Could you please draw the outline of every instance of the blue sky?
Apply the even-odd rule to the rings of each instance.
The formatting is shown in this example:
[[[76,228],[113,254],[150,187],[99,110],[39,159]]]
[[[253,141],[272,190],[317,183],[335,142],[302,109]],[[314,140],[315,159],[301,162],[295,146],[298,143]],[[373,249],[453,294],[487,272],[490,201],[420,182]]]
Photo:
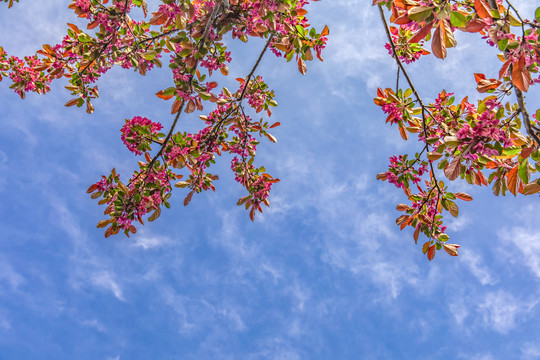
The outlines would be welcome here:
[[[175,191],[172,209],[164,212],[158,221],[144,226],[135,236],[103,239],[103,231],[95,228],[103,210],[84,191],[114,166],[126,178],[137,160],[121,143],[119,130],[125,119],[140,115],[169,124],[169,106],[153,94],[169,85],[167,71],[151,72],[144,78],[132,72],[113,70],[102,79],[95,114],[62,106],[71,97],[59,82],[47,96],[29,95],[24,102],[9,90],[7,81],[0,83],[1,132],[0,145],[0,359],[91,359],[114,360],[149,359],[540,359],[540,226],[536,218],[538,198],[495,198],[487,188],[477,189],[456,181],[451,187],[472,194],[476,200],[460,205],[460,218],[448,221],[451,240],[462,245],[459,258],[451,258],[441,251],[430,264],[408,230],[401,231],[394,225],[396,204],[405,200],[391,185],[374,180],[376,173],[386,169],[388,156],[415,150],[414,145],[402,142],[396,129],[384,125],[385,117],[372,102],[376,88],[394,85],[395,66],[383,47],[385,41],[377,10],[364,2],[348,0],[325,0],[310,5],[310,19],[320,30],[326,23],[332,29],[324,63],[311,62],[306,76],[301,76],[294,65],[267,55],[258,71],[276,91],[278,104],[273,118],[283,124],[274,132],[279,143],[260,145],[257,162],[282,181],[272,189],[271,207],[253,223],[235,201],[244,194],[231,175],[226,157],[217,167],[220,177],[215,193],[198,194],[187,208],[181,204],[185,193]],[[473,71],[496,77],[498,62],[485,59],[494,52],[472,36],[458,35],[459,48],[450,50],[448,60],[426,59],[410,67],[412,76],[427,99],[443,88],[460,96],[474,93]],[[4,5],[0,14],[0,43],[8,53],[22,56],[38,49],[42,43],[55,43],[65,31],[65,23],[75,21],[63,0],[36,2],[24,0],[8,11]],[[246,76],[264,43],[251,40],[246,47],[232,43],[231,78]],[[196,129],[201,123],[194,114],[181,120],[182,129]],[[523,1],[517,5],[529,16],[535,8],[534,1]],[[538,89],[528,95],[529,110],[537,110]]]

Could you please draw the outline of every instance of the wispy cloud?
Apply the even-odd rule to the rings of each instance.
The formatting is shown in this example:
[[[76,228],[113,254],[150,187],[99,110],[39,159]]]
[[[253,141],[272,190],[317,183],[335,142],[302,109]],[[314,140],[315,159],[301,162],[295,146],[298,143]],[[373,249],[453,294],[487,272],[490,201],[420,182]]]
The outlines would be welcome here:
[[[0,285],[3,279],[11,288],[11,290],[16,290],[25,280],[23,276],[14,270],[12,266],[4,259],[0,257]],[[1,292],[1,286],[0,289]]]
[[[503,290],[499,290],[499,291],[487,293],[482,302],[478,305],[478,309],[482,317],[484,325],[488,328],[503,334],[507,333],[518,325],[522,317],[528,313],[536,304],[536,302],[525,302],[517,298],[513,295]]]
[[[516,263],[525,264],[536,277],[540,278],[540,233],[538,233],[537,229],[520,227],[515,227],[513,228],[504,230],[501,234],[501,238],[509,244],[514,245],[508,250],[512,252],[512,257]]]
[[[497,281],[491,270],[486,266],[483,263],[482,257],[471,249],[466,249],[461,256],[462,260],[467,266],[471,272],[482,285],[494,285]]]

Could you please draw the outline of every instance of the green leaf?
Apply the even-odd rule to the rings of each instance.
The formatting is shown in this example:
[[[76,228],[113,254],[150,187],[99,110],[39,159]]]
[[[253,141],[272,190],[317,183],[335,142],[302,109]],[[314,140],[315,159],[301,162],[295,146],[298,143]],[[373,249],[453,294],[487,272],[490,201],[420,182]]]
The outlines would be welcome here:
[[[518,175],[524,184],[527,184],[529,181],[528,162],[525,158],[519,165],[518,170]]]
[[[421,22],[423,21],[431,15],[433,11],[433,7],[427,6],[415,6],[408,10],[408,17],[412,20],[417,22]]]
[[[86,34],[81,32],[78,36],[78,39],[79,41],[84,43],[89,42],[91,41],[91,37],[90,36]]]
[[[142,57],[150,61],[154,59],[157,54],[157,52],[152,50],[143,54]]]
[[[467,20],[465,16],[461,13],[456,11],[452,11],[450,16],[450,20],[453,26],[458,27],[465,27],[467,23]]]
[[[540,7],[538,7],[535,12],[535,18],[537,22],[540,22]]]
[[[498,46],[499,50],[504,51],[508,45],[509,39],[507,38],[501,39],[503,40],[498,41]]]

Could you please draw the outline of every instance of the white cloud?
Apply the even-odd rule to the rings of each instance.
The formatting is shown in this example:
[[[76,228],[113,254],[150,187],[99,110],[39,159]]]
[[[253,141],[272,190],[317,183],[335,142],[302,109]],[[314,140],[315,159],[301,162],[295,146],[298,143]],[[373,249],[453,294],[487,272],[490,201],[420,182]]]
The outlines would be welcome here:
[[[516,298],[515,296],[508,292],[503,290],[498,290],[500,291],[487,293],[482,302],[478,305],[478,309],[483,320],[484,325],[488,328],[503,334],[507,333],[515,328],[523,315],[530,311],[535,306],[536,302],[528,303]]]
[[[523,345],[522,345],[520,349],[521,353],[521,359],[528,360],[540,359],[540,347],[539,342],[533,343],[528,342]]]
[[[449,309],[454,318],[454,319],[458,325],[462,326],[463,325],[465,320],[469,315],[470,314],[469,307],[467,306],[462,298],[461,298],[456,301],[450,303],[449,305]]]
[[[472,249],[468,248],[460,254],[462,261],[466,264],[470,271],[482,285],[494,285],[498,281],[487,266],[483,265],[483,260],[481,256],[473,251]]]
[[[512,257],[516,263],[525,264],[536,277],[540,278],[540,233],[533,228],[515,227],[514,228],[505,230],[501,233],[501,237],[507,242],[514,246],[509,249],[514,255]]]
[[[170,238],[163,236],[148,234],[148,231],[143,229],[134,237],[135,241],[132,246],[143,248],[145,250],[158,247],[161,247],[171,242]]]
[[[16,290],[25,280],[23,276],[14,270],[10,264],[7,261],[0,258],[0,281],[3,280],[7,282],[10,286],[12,290]]]
[[[91,320],[87,320],[81,321],[81,325],[92,328],[102,333],[106,333],[107,331],[106,327],[98,320],[97,319],[93,319]]]
[[[116,281],[111,273],[106,271],[103,271],[92,275],[91,280],[94,285],[102,288],[106,290],[110,290],[118,300],[125,301],[122,290]]]

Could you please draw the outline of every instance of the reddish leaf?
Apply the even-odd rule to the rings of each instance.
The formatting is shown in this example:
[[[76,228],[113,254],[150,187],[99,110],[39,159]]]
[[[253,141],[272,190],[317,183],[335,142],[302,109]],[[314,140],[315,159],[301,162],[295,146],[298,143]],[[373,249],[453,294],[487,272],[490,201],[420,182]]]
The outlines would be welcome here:
[[[430,261],[435,257],[436,249],[435,250],[435,245],[431,245],[433,246],[430,246],[427,252],[427,256]]]
[[[304,75],[306,74],[307,68],[307,67],[305,63],[302,58],[299,58],[298,63],[298,70]]]
[[[447,53],[446,49],[444,32],[445,32],[444,26],[441,21],[437,27],[436,28],[433,35],[432,42],[432,51],[435,56],[439,58],[443,59],[446,57]]]
[[[488,185],[488,180],[484,174],[484,173],[479,170],[477,172],[477,179],[479,179],[481,184],[482,184],[486,186]]]
[[[183,100],[179,99],[176,99],[173,104],[171,108],[171,114],[174,114],[178,112],[180,108],[183,104]]]
[[[503,65],[500,70],[499,73],[499,78],[503,78],[503,77],[507,76],[508,71],[509,67],[511,64],[511,60],[507,60]]]
[[[185,113],[193,113],[191,112],[195,111],[196,106],[194,101],[192,100],[194,99],[190,99],[185,109]]]
[[[186,197],[183,202],[184,206],[187,206],[190,202],[194,193],[193,189]]]
[[[484,21],[480,19],[475,19],[467,23],[467,24],[464,30],[467,32],[469,32],[473,33],[482,31],[488,24]]]
[[[87,190],[87,193],[91,193],[95,191],[96,189],[97,191],[98,186],[96,184],[92,184]]]
[[[473,199],[471,195],[461,192],[456,192],[458,193],[454,193],[455,197],[465,201],[472,201]]]
[[[460,157],[455,157],[450,164],[448,164],[444,170],[444,172],[446,176],[449,180],[454,180],[458,177],[460,173],[461,166]]]
[[[433,22],[430,22],[430,23],[422,27],[421,28],[408,42],[411,43],[417,43],[425,38],[431,31],[433,24]]]
[[[420,230],[420,227],[417,227],[414,232],[413,236],[415,241],[415,243],[416,245],[419,237]]]
[[[112,224],[105,232],[104,236],[106,237],[104,238],[107,238],[112,235],[113,231],[113,229]]]
[[[520,154],[520,155],[523,159],[528,158],[534,149],[534,147],[525,147],[527,148],[523,148]]]

